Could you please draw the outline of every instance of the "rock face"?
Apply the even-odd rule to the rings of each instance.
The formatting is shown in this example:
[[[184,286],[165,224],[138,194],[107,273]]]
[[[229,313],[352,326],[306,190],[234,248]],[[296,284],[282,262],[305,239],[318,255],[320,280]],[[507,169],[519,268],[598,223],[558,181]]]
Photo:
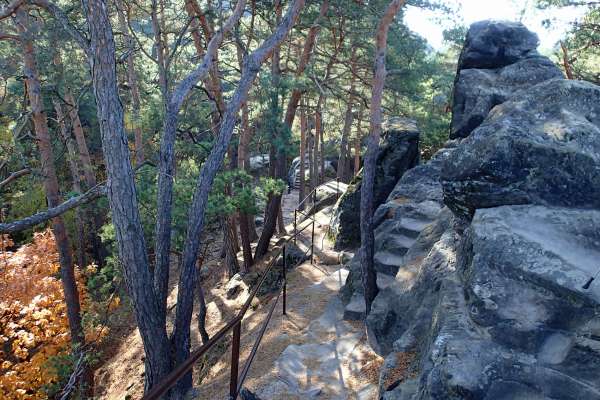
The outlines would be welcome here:
[[[600,88],[588,83],[558,79],[542,80],[536,84],[526,76],[540,70],[524,69],[522,83],[495,81],[495,89],[511,94],[488,110],[467,139],[449,142],[432,160],[407,172],[375,214],[379,293],[366,320],[369,342],[375,351],[386,357],[379,380],[379,397],[384,400],[449,399],[489,400],[504,399],[600,399],[600,282],[586,283],[600,272]],[[464,68],[495,68],[495,77],[524,63],[543,60],[535,53],[536,37],[519,24],[488,22],[473,25],[460,60]],[[349,263],[350,273],[342,293],[348,319],[364,316],[357,257]],[[479,95],[485,98],[490,93],[482,89]]]
[[[414,121],[400,118],[393,118],[383,127],[385,129],[380,146],[380,152],[377,159],[377,167],[375,179],[374,207],[378,206],[384,202],[400,178],[410,169],[419,164],[419,131]],[[360,213],[360,196],[361,182],[359,177],[349,185],[348,189],[338,202],[330,224],[330,233],[335,242],[335,249],[340,250],[356,246],[360,243],[360,223],[357,217]]]
[[[521,23],[485,21],[471,25],[459,62],[453,97],[453,113],[450,136],[452,139],[466,137],[479,126],[492,108],[504,102],[518,91],[525,91],[535,84],[554,78],[562,78],[564,74],[547,58],[539,55],[536,49],[539,41],[537,35],[531,32]]]
[[[600,209],[600,88],[590,83],[555,79],[535,86],[497,107],[491,112],[486,120],[449,158],[443,169],[442,178],[446,203],[457,212],[472,214],[475,209],[511,204],[537,204]]]

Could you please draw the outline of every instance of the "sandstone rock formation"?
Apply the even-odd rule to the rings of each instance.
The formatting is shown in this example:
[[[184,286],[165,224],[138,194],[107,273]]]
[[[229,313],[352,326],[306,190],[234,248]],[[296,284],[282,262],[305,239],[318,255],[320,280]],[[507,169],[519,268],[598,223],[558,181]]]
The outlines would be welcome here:
[[[483,21],[472,25],[468,33],[459,61],[453,97],[453,112],[450,139],[467,137],[474,129],[478,127],[493,107],[504,102],[521,90],[524,94],[532,85],[554,78],[562,78],[562,73],[548,58],[539,55],[536,49],[539,41],[537,35],[531,32],[521,23]]]
[[[377,167],[375,181],[374,206],[376,207],[383,203],[398,181],[407,171],[419,164],[419,131],[416,125],[415,121],[402,118],[392,118],[384,127],[384,132],[377,161]],[[330,234],[335,242],[335,249],[340,250],[358,245],[360,241],[360,227],[358,215],[360,215],[360,192],[361,186],[360,177],[353,181],[346,192],[339,200],[330,224]]]
[[[467,129],[458,132],[453,125],[453,137],[469,137],[452,142],[429,162],[406,173],[376,214],[377,238],[376,260],[385,258],[385,263],[378,262],[380,292],[366,321],[371,347],[386,357],[380,376],[380,399],[600,399],[600,283],[585,284],[600,271],[600,97],[600,88],[588,83],[560,79],[548,60],[536,55],[537,37],[519,24],[488,21],[472,25],[462,56],[455,89],[473,97],[473,104],[488,104],[484,107],[455,107],[455,122],[478,112],[482,118]],[[361,317],[360,282],[354,260],[349,265],[351,272],[341,296],[348,302],[346,318]],[[469,74],[494,74],[488,90],[467,86]],[[518,81],[497,79],[512,68],[523,74]],[[507,94],[489,102],[490,90]],[[535,68],[523,67],[528,63],[536,64]]]

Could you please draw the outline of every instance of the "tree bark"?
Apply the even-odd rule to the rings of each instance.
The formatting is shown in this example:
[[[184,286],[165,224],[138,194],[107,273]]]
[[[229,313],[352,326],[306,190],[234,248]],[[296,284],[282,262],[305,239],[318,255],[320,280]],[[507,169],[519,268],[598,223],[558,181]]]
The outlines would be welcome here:
[[[151,17],[154,39],[154,44],[156,51],[156,60],[158,67],[159,84],[163,99],[166,104],[169,92],[165,52],[166,50],[162,29],[162,26],[159,20],[158,11],[158,4],[157,0],[152,0],[151,13]]]
[[[568,79],[573,81],[574,77],[571,64],[569,59],[568,50],[564,42],[562,41],[561,40],[560,44],[563,56],[563,66]]]
[[[349,146],[348,144],[353,121],[353,114],[352,109],[354,102],[355,81],[356,71],[356,47],[353,47],[350,59],[350,63],[352,74],[350,88],[350,93],[347,104],[340,146],[340,152],[338,160],[338,165],[337,178],[341,181],[346,183],[350,180],[349,173],[350,169],[349,164],[349,159],[347,156],[349,152]]]
[[[81,193],[82,190],[80,182],[82,174],[78,161],[77,153],[71,136],[69,133],[66,122],[66,117],[63,111],[60,103],[57,99],[53,99],[53,102],[57,119],[57,123],[67,149],[67,157],[72,178],[72,188],[77,193]],[[81,209],[77,208],[75,212],[76,220],[76,233],[75,237],[77,252],[78,265],[82,268],[87,265],[85,253],[86,253],[84,237],[85,233],[84,227],[85,219]]]
[[[374,254],[374,236],[372,223],[373,215],[373,191],[375,176],[376,163],[382,127],[382,99],[386,73],[385,61],[386,55],[388,30],[396,15],[406,0],[392,0],[386,9],[378,25],[376,33],[376,48],[374,64],[374,74],[372,86],[372,94],[370,108],[371,116],[369,141],[364,163],[361,196],[361,268],[366,308],[366,315],[370,314],[372,304],[378,292],[373,258]]]
[[[108,178],[107,191],[115,229],[117,246],[125,280],[134,308],[137,323],[144,345],[145,355],[145,385],[146,391],[171,371],[171,353],[165,325],[153,286],[144,236],[137,203],[137,196],[133,171],[130,160],[130,155],[124,128],[124,113],[118,94],[115,58],[115,44],[107,7],[105,0],[86,0],[83,5],[89,32],[89,54],[93,86],[102,140],[103,151]]]
[[[210,190],[217,172],[222,163],[232,136],[238,113],[243,104],[247,99],[248,93],[262,65],[276,46],[286,37],[304,4],[304,0],[295,0],[290,5],[285,16],[272,35],[256,50],[245,57],[243,70],[241,78],[223,117],[219,134],[208,157],[202,167],[197,183],[188,218],[189,222],[181,263],[176,313],[173,336],[175,365],[179,364],[189,357],[190,347],[190,326],[193,308],[193,297],[189,297],[193,290],[195,269],[195,263],[198,255],[199,245],[198,238],[204,227],[205,211]],[[186,392],[191,387],[191,372],[180,381],[175,392],[180,396]],[[204,300],[200,289],[200,302]]]
[[[306,154],[306,138],[307,134],[306,132],[307,128],[306,111],[304,107],[302,107],[300,117],[300,132],[301,136],[300,141],[300,166],[299,189],[299,202],[302,202],[306,196],[305,191],[305,178],[306,170],[305,172]],[[302,204],[299,209],[304,209]]]
[[[49,208],[45,211],[39,212],[33,215],[19,220],[5,223],[0,223],[0,234],[19,232],[28,229],[57,217],[72,209],[92,201],[107,194],[106,193],[106,185],[98,185],[80,196],[73,197],[54,207]]]
[[[80,161],[83,169],[87,189],[94,187],[97,183],[97,181],[91,158],[85,137],[85,134],[80,120],[78,106],[70,89],[68,89],[65,94],[65,99],[69,107],[69,114],[72,124],[73,133],[75,137],[79,154]]]
[[[170,261],[172,218],[173,186],[173,180],[175,161],[175,154],[174,150],[177,130],[178,114],[186,98],[194,86],[201,80],[206,78],[212,65],[214,57],[225,36],[233,27],[242,15],[245,5],[245,0],[239,0],[233,12],[223,25],[222,29],[213,36],[209,43],[201,64],[181,81],[170,96],[166,109],[160,148],[159,161],[157,204],[157,220],[155,234],[155,250],[154,289],[159,300],[160,314],[164,322],[166,315],[166,301],[168,293],[169,267]]]
[[[44,189],[49,207],[54,207],[61,203],[58,180],[54,164],[54,156],[46,116],[43,109],[42,91],[38,71],[32,33],[29,29],[30,25],[27,6],[23,6],[16,11],[16,19],[23,55],[23,74],[25,78],[27,95],[30,105],[35,133],[40,154],[41,165]],[[86,343],[81,321],[79,295],[75,277],[71,248],[63,219],[57,215],[52,221],[52,229],[59,255],[60,267],[60,273],[69,324],[71,339],[77,355],[80,348]],[[88,391],[93,384],[93,376],[85,372],[86,379],[84,384],[88,385]]]
[[[360,169],[360,164],[361,146],[362,132],[361,125],[362,121],[359,116],[359,118],[357,126],[357,130],[354,143],[354,176],[358,176]]]
[[[17,179],[23,176],[25,176],[31,174],[31,169],[27,168],[25,168],[18,171],[12,173],[5,179],[1,181],[0,182],[0,190],[5,186],[6,186]]]

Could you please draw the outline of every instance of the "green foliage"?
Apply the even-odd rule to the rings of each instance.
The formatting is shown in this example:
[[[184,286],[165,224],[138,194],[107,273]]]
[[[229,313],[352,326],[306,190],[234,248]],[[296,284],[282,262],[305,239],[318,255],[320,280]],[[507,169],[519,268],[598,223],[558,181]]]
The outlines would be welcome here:
[[[207,210],[208,217],[214,218],[232,215],[238,212],[242,212],[251,215],[255,215],[259,211],[257,207],[258,202],[266,202],[267,198],[270,194],[281,194],[285,189],[285,184],[282,180],[264,177],[261,177],[257,186],[253,177],[244,171],[235,169],[237,170],[223,172],[217,175],[214,185],[209,198],[209,204]]]
[[[581,20],[573,23],[569,32],[563,41],[563,43],[567,51],[566,57],[571,67],[574,78],[589,81],[600,85],[600,31],[598,28],[600,25],[600,4],[596,2],[585,2],[569,0],[538,0],[537,4],[539,8],[544,9],[566,7],[580,7],[585,10],[585,15]],[[557,63],[564,68],[564,61],[565,55],[558,45],[555,51],[555,59]],[[544,21],[545,26],[551,26],[553,22],[549,19]]]

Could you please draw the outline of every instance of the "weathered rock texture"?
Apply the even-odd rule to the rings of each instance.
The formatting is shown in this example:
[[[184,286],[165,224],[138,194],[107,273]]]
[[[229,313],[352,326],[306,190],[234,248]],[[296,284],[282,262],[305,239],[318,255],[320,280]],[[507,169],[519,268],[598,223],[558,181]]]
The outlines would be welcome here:
[[[493,107],[504,102],[516,92],[526,92],[531,86],[549,79],[564,77],[561,72],[548,58],[539,55],[536,49],[539,41],[537,35],[531,32],[521,23],[483,21],[472,25],[467,36],[464,48],[460,56],[453,97],[453,113],[450,138],[454,139],[466,137],[479,126]]]
[[[375,178],[374,207],[378,206],[384,202],[400,178],[409,170],[419,164],[419,131],[414,121],[401,118],[393,118],[386,124],[377,161],[377,168]],[[334,241],[336,250],[354,247],[360,244],[360,223],[357,217],[360,213],[360,199],[361,181],[359,176],[349,186],[346,192],[339,200],[330,224],[330,234]]]
[[[554,79],[535,86],[497,107],[490,113],[486,120],[449,158],[443,168],[442,179],[446,203],[457,212],[473,213],[475,209],[511,204],[537,204],[600,209],[600,88],[593,84],[577,81]]]
[[[378,243],[376,254],[380,291],[366,320],[370,345],[386,358],[380,374],[379,393],[382,400],[403,399],[600,399],[600,284],[594,281],[587,289],[584,284],[600,270],[600,88],[591,84],[554,78],[536,83],[524,75],[520,84],[495,79],[494,89],[514,94],[489,107],[468,138],[452,142],[431,161],[408,172],[376,213]],[[465,68],[485,68],[503,73],[519,64],[541,59],[534,50],[538,40],[520,24],[488,22],[473,25],[460,61]],[[349,263],[350,275],[341,295],[347,301],[346,318],[362,317],[360,285],[354,260]],[[527,69],[523,74],[535,74],[540,69]],[[490,93],[482,89],[479,94],[485,98]]]

